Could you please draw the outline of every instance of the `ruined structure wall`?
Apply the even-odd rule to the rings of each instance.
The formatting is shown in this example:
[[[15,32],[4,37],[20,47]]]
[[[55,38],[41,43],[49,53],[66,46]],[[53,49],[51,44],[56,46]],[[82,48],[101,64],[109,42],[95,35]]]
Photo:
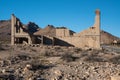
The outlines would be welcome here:
[[[99,35],[100,37],[100,11],[98,10],[95,11],[96,15],[95,18],[95,22],[93,26],[88,28],[88,29],[82,31],[79,33],[73,35],[75,36],[87,36],[85,35],[89,36],[93,35],[93,36],[97,35],[98,36]]]
[[[14,24],[15,26],[16,19],[14,15],[12,15],[11,18],[11,45],[14,45],[14,41],[15,39],[14,36],[15,38],[15,33]]]
[[[95,27],[90,27],[90,28],[82,31],[82,32],[74,34],[74,36],[85,36],[88,35],[86,36],[96,35],[96,31]]]
[[[59,33],[56,34],[62,35],[60,36],[62,37],[58,36],[56,37],[64,41],[65,41],[70,44],[74,45],[75,47],[79,47],[83,48],[87,47],[91,48],[100,49],[100,11],[98,10],[95,11],[96,15],[95,18],[95,22],[93,26],[79,33],[75,34],[72,36],[68,35],[68,36],[61,36],[64,35],[65,34],[61,32],[63,30],[59,31]]]
[[[92,48],[99,49],[100,47],[98,43],[98,40],[99,38],[95,36],[90,37],[92,36],[84,36],[78,37],[72,36],[74,37],[57,37],[57,38],[62,40],[76,47],[84,48],[88,47],[86,48]]]
[[[41,38],[42,44],[44,41],[47,45],[47,43],[49,44],[53,43],[54,45],[54,41],[55,39],[55,42],[59,42],[56,44],[64,44],[66,45],[68,43],[76,47],[85,48],[85,47],[92,48],[100,49],[100,11],[98,10],[96,10],[95,22],[93,26],[79,33],[73,35],[73,31],[71,34],[71,31],[69,29],[65,29],[61,28],[60,29],[56,29],[56,34],[54,35],[57,35],[53,37],[45,36],[43,34],[44,38]],[[12,14],[11,22],[12,26],[11,24],[12,28],[11,26],[11,43],[12,45],[15,44],[16,37],[18,40],[19,38],[23,38],[23,37],[28,39],[28,44],[32,44],[32,41],[30,36],[29,33],[23,31],[23,25],[21,23],[19,19],[18,19],[13,15]],[[35,39],[33,42],[35,43]],[[57,39],[58,41],[56,41]]]
[[[67,29],[56,29],[56,36],[62,36],[60,37],[70,36],[70,31]]]
[[[17,18],[12,14],[11,17],[11,45],[14,45],[16,41],[20,41],[20,38],[24,38],[28,39],[27,43],[30,44],[32,44],[31,38],[29,34],[28,33],[23,31],[23,26],[19,19]]]

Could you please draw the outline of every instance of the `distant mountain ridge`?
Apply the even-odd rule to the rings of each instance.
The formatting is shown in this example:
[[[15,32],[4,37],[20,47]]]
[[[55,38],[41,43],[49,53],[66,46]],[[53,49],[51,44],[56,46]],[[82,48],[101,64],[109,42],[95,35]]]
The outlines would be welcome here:
[[[120,38],[113,35],[105,31],[101,30],[101,44],[109,44],[113,43],[114,40],[120,41]]]
[[[25,24],[27,30],[28,30],[29,33],[36,34],[36,35],[39,34],[44,35],[55,36],[55,27],[52,25],[48,25],[43,29],[41,29],[38,25],[33,22],[29,22],[26,26]],[[1,20],[0,23],[0,41],[4,43],[10,43],[11,37],[11,20]],[[115,40],[120,40],[120,38],[117,37],[107,32],[102,30],[101,33],[101,43],[104,44],[110,44]]]

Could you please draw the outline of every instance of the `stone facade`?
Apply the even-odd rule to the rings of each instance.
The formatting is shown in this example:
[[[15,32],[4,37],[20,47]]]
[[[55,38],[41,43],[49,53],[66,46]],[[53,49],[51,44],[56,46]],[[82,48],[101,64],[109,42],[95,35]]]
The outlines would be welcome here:
[[[70,31],[67,29],[56,29],[56,37],[60,39],[61,40],[65,41],[70,44],[75,46],[76,47],[85,48],[86,47],[91,48],[100,49],[100,11],[98,10],[95,11],[96,15],[95,18],[95,22],[93,26],[88,29],[85,30],[79,33],[75,33],[72,35],[70,35]]]
[[[13,15],[15,14],[12,14],[11,19],[11,45],[20,44],[20,43],[23,44],[23,43],[26,44],[32,44],[31,38],[29,33],[25,30],[25,26],[23,25],[22,24],[18,18]]]
[[[68,29],[60,28],[62,29],[56,29],[56,37],[68,37],[73,35],[74,33],[74,32]]]
[[[32,39],[29,33],[24,31],[24,27],[21,23],[19,19],[18,19],[13,15],[12,14],[11,23],[12,23],[11,28],[11,44],[14,45],[16,41],[17,42],[18,42],[22,40],[22,44],[26,38],[27,41],[25,41],[29,44],[35,43],[40,40],[43,40],[41,41],[40,42],[42,42],[43,45],[44,43],[44,42],[49,44],[49,41],[51,45],[58,45],[67,46],[69,45],[82,48],[89,48],[100,49],[100,12],[101,11],[97,10],[95,12],[96,16],[95,17],[95,22],[93,26],[79,33],[76,33],[68,29],[64,28],[56,28],[55,31],[55,36],[50,36],[38,34],[36,35],[32,35],[35,37]],[[42,36],[44,37],[39,37]],[[39,44],[41,43],[39,43],[37,43]],[[36,40],[33,40],[34,39]]]

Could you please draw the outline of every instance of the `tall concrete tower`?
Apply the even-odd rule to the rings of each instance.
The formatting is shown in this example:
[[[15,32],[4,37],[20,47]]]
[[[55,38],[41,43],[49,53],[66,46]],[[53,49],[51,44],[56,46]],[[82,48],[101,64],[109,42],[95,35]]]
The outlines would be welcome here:
[[[100,36],[101,38],[100,33],[100,10],[98,8],[95,12],[96,16],[95,17],[95,21],[94,25],[95,29],[96,41],[96,48],[100,49]]]
[[[95,12],[96,16],[95,17],[95,22],[94,26],[96,29],[96,34],[99,35],[100,35],[100,10],[98,8]]]

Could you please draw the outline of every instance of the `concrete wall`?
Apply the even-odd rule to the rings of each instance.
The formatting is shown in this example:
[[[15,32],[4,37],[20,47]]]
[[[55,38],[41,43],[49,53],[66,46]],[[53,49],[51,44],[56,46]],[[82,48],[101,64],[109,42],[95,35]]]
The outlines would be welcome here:
[[[25,41],[21,39],[23,38],[27,38],[28,41],[27,42],[28,44],[32,44],[31,38],[29,34],[29,33],[24,31],[23,28],[24,27],[20,21],[17,17],[14,17],[16,16],[12,14],[11,17],[11,45],[15,45],[17,41],[18,44],[20,42],[21,43],[20,39],[21,40],[24,42]],[[18,41],[19,41],[19,42],[18,43]]]
[[[70,30],[68,29],[56,29],[56,36],[63,37],[70,36],[71,34]]]
[[[74,37],[76,36],[73,36],[69,37],[57,37],[57,38],[66,42],[76,47],[84,48],[88,47],[86,48],[92,48],[99,49],[100,47],[100,45],[98,41],[99,38],[95,36],[84,36],[76,37],[78,36]]]
[[[77,33],[71,36],[70,34],[69,36],[69,31],[71,30],[61,29],[57,29],[56,32],[56,37],[61,40],[66,42],[76,47],[85,48],[86,47],[91,48],[100,49],[100,12],[101,11],[97,10],[95,12],[96,16],[95,17],[95,22],[93,26],[79,33]]]
[[[69,36],[68,31],[65,29],[56,29],[56,36],[62,36],[60,37],[64,36],[62,37],[66,36]]]

